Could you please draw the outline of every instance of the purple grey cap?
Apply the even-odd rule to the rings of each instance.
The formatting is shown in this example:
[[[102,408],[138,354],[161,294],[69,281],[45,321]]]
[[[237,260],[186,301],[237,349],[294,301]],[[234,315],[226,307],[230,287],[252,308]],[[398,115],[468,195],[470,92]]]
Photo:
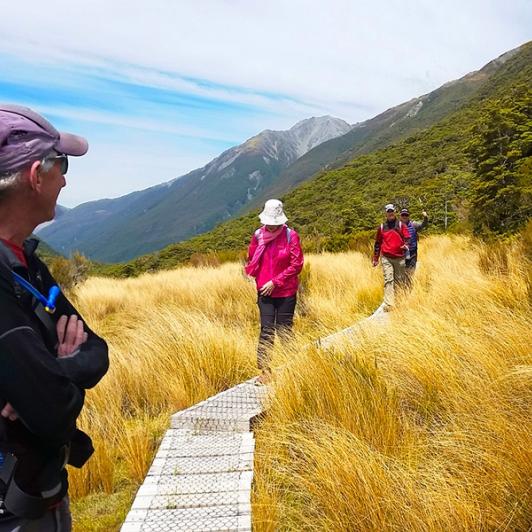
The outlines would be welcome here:
[[[88,143],[84,138],[71,134],[57,131],[47,120],[37,113],[26,107],[16,105],[0,103],[0,173],[16,172],[35,161],[39,160],[53,150],[61,154],[76,156],[83,156],[88,151]]]

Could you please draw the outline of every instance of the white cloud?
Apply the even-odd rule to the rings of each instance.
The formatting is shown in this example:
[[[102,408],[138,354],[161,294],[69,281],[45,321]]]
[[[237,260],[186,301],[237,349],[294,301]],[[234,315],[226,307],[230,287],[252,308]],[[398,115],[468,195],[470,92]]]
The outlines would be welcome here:
[[[391,106],[424,93],[480,67],[489,60],[531,38],[532,10],[528,0],[443,0],[439,2],[404,0],[365,2],[361,0],[271,0],[265,3],[254,0],[93,0],[83,3],[60,0],[4,2],[0,24],[0,57],[20,58],[21,68],[10,70],[11,79],[34,87],[43,86],[95,94],[95,101],[116,100],[117,107],[82,104],[78,106],[42,101],[38,109],[91,132],[92,154],[111,153],[107,161],[116,163],[122,174],[113,181],[111,196],[171,178],[204,163],[215,154],[215,142],[241,141],[265,128],[283,129],[310,115],[332,114],[353,122],[371,117]],[[168,105],[115,87],[118,81],[227,105],[227,109]],[[110,169],[80,161],[79,171],[92,185],[91,190],[72,187],[70,202],[107,195]],[[157,163],[146,154],[146,138],[156,153]],[[101,133],[108,126],[115,136]],[[136,153],[136,166],[128,163]],[[157,152],[157,146],[164,146],[164,154]],[[190,141],[178,142],[177,138],[187,137]],[[39,75],[30,65],[39,65]],[[116,139],[128,137],[128,144]]]
[[[194,1],[153,0],[149,3],[139,0],[94,0],[81,4],[65,0],[52,0],[44,3],[34,1],[10,2],[2,7],[2,48],[20,49],[28,53],[28,44],[36,46],[31,53],[53,57],[62,61],[69,57],[77,63],[104,64],[109,61],[153,69],[146,77],[163,76],[157,70],[233,86],[288,95],[305,102],[334,105],[338,102],[383,106],[409,98],[480,66],[486,61],[527,39],[531,21],[530,4],[524,1],[500,2],[481,0],[436,2],[399,0],[372,2],[337,0],[326,2],[313,0],[229,1],[212,0]]]

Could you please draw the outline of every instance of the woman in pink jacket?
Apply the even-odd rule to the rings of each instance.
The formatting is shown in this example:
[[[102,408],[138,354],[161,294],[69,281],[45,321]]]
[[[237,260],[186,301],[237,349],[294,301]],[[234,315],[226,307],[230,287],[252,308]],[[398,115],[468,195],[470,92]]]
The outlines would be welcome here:
[[[304,261],[299,236],[296,231],[286,225],[287,220],[281,200],[272,199],[267,201],[259,217],[263,226],[254,233],[249,246],[248,259],[245,269],[246,273],[256,279],[261,327],[257,356],[258,366],[262,373],[257,380],[260,385],[269,381],[271,374],[269,366],[269,349],[273,344],[275,332],[289,332],[292,327],[298,287],[298,275],[302,270]]]

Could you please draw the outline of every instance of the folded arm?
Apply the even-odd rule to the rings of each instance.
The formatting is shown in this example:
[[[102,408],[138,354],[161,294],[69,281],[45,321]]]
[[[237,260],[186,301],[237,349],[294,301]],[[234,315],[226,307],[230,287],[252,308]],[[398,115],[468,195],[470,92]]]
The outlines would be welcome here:
[[[64,373],[76,384],[80,387],[86,389],[90,388],[96,385],[106,373],[109,367],[108,350],[106,342],[94,333],[83,320],[80,314],[62,292],[57,301],[56,315],[61,316],[71,316],[75,315],[83,321],[84,332],[86,335],[83,342],[78,349],[71,353],[59,353],[61,356],[58,361]],[[49,272],[47,268],[43,265],[42,271],[44,283],[47,289],[56,282]]]
[[[22,423],[30,432],[51,445],[61,445],[69,441],[75,428],[75,422],[83,405],[84,393],[65,373],[59,361],[48,350],[40,334],[28,318],[5,279],[0,279],[0,368],[0,397],[3,403],[9,403],[18,416],[18,420],[5,423]]]

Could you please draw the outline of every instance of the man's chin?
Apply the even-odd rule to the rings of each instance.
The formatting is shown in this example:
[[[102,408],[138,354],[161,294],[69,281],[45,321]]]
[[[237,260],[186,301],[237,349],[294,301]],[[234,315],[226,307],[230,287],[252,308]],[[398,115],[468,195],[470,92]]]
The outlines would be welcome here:
[[[49,222],[54,220],[55,216],[55,206],[54,209],[49,214],[43,222]]]
[[[46,221],[50,221],[54,220],[54,219],[56,215],[57,204],[57,200],[56,198],[56,202],[54,205],[51,209],[50,216]]]
[[[38,224],[35,228],[34,231],[38,231],[48,224],[54,220],[55,216],[55,206],[51,211],[42,216],[43,217],[38,220]]]

